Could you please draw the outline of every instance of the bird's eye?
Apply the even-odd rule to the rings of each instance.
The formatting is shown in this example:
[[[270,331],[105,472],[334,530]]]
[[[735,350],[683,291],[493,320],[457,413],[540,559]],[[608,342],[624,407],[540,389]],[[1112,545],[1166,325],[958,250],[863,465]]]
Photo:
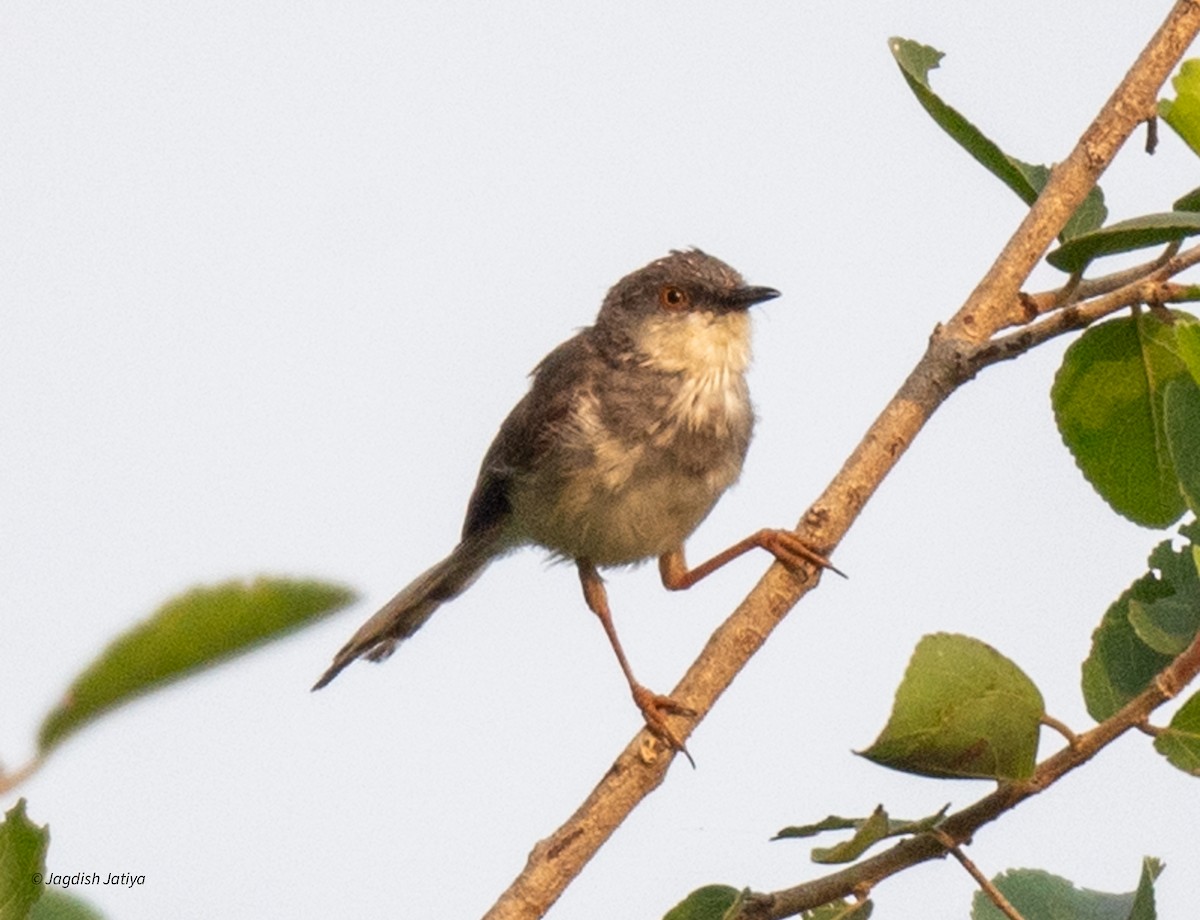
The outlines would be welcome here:
[[[680,311],[688,307],[690,300],[689,296],[686,291],[678,287],[671,285],[666,285],[659,291],[659,300],[662,307],[669,311]]]

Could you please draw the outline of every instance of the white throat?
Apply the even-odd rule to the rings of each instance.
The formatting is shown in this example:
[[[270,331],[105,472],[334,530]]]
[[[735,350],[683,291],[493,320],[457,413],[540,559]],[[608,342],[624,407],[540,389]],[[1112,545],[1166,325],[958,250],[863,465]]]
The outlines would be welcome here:
[[[711,425],[736,425],[745,422],[752,412],[744,377],[751,359],[750,318],[744,310],[719,314],[703,312],[651,317],[643,322],[636,342],[644,366],[663,372],[681,374],[682,381],[671,408],[673,415],[688,428],[694,429]]]
[[[644,357],[644,365],[658,370],[690,374],[743,374],[750,364],[750,318],[744,310],[719,314],[701,312],[651,317],[643,322],[635,345]]]

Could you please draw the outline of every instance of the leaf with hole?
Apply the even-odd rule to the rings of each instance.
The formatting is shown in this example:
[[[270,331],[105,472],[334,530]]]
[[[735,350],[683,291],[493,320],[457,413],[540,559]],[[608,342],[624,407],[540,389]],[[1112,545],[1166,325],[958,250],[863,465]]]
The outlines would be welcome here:
[[[1180,616],[1178,606],[1200,606],[1200,580],[1191,544],[1177,550],[1168,539],[1155,547],[1149,558],[1149,571],[1134,582],[1108,609],[1093,635],[1091,650],[1082,667],[1082,690],[1089,714],[1098,722],[1106,719],[1147,688],[1156,675],[1171,662],[1173,655],[1163,649],[1177,648]],[[1194,539],[1195,524],[1182,526],[1179,531],[1186,539]]]

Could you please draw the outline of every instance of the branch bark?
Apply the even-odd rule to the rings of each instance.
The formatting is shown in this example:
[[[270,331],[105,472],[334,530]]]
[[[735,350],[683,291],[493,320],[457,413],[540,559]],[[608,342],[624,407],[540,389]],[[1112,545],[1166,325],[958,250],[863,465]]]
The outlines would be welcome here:
[[[977,371],[969,356],[1000,330],[1027,321],[1027,310],[1019,296],[1020,288],[1051,242],[1135,128],[1153,115],[1157,93],[1200,28],[1200,1],[1179,0],[1067,159],[1053,169],[1049,182],[987,274],[952,319],[935,330],[925,354],[823,493],[804,515],[798,529],[804,541],[826,553],[840,541],[888,473],[942,402]],[[644,730],[626,747],[576,812],[554,834],[535,845],[523,870],[485,916],[485,920],[525,920],[542,916],[636,805],[662,783],[673,755]],[[819,572],[797,577],[778,564],[772,566],[743,602],[717,630],[670,696],[698,714],[673,722],[676,733],[685,739],[792,607],[819,582]]]

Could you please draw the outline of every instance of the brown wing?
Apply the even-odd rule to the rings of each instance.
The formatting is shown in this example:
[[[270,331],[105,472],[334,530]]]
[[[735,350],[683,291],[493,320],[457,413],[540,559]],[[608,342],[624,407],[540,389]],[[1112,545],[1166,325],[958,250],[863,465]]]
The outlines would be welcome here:
[[[484,458],[468,507],[462,533],[463,539],[501,525],[511,511],[509,489],[513,480],[529,470],[542,458],[553,452],[558,444],[557,434],[570,419],[573,403],[580,393],[589,391],[597,368],[602,362],[591,340],[590,329],[586,329],[549,353],[533,371],[531,388],[507,416]]]

